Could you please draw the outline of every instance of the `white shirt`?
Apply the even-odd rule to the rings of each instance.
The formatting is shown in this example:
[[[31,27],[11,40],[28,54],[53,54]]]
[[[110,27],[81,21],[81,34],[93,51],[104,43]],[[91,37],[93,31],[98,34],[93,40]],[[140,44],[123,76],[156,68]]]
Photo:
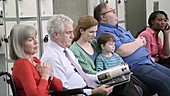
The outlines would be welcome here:
[[[56,42],[51,41],[49,42],[48,42],[47,46],[44,51],[44,54],[42,56],[41,61],[44,62],[48,63],[51,67],[52,70],[52,74],[56,77],[61,79],[64,87],[69,89],[78,88],[82,88],[86,86],[86,83],[82,77],[76,72],[75,71],[73,66],[66,56],[65,57],[64,48],[55,43]],[[73,53],[70,49],[66,48],[66,49],[68,53],[71,57],[73,59],[77,62],[78,62],[78,61],[75,57]]]

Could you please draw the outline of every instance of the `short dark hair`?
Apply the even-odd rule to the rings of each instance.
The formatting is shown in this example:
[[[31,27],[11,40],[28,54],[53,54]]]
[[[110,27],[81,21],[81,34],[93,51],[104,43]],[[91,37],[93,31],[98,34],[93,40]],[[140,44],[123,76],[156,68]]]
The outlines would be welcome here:
[[[152,25],[151,21],[155,19],[157,16],[157,15],[162,14],[164,15],[167,21],[169,20],[167,14],[163,11],[155,11],[151,13],[148,19],[148,23],[151,28],[152,26]]]
[[[99,5],[95,7],[94,12],[94,17],[99,23],[100,19],[101,21],[102,9],[106,8],[107,2],[103,2],[105,3],[100,3]]]
[[[115,42],[115,40],[113,36],[111,34],[107,33],[104,33],[100,36],[99,37],[97,40],[98,43],[101,48],[102,43],[104,46],[108,41],[112,41]]]

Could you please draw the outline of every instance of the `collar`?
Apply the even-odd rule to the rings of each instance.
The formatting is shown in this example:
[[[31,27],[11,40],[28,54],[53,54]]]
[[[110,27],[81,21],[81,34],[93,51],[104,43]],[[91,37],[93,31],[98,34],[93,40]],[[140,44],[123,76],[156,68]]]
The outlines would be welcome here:
[[[99,22],[99,26],[102,25],[100,26],[104,26],[112,28],[118,28],[118,24],[115,25],[106,23]]]
[[[149,32],[151,33],[149,34],[155,35],[156,34],[154,30],[153,30],[149,27],[148,27],[145,29]]]
[[[49,46],[51,46],[55,49],[56,49],[61,52],[62,52],[68,48],[64,48],[59,45],[53,41],[51,39],[49,42]]]

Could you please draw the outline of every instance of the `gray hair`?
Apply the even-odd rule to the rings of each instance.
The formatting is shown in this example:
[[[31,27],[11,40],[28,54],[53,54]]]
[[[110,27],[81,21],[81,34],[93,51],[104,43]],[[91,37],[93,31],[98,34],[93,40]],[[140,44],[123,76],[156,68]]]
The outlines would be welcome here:
[[[15,26],[11,29],[9,40],[10,39],[9,45],[10,47],[10,56],[12,60],[16,60],[20,58],[26,58],[26,55],[24,51],[24,45],[25,41],[29,38],[32,32],[36,32],[37,33],[36,29],[34,27],[27,25],[21,24],[19,24]]]
[[[69,17],[63,14],[56,14],[55,16],[54,14],[48,22],[47,25],[47,31],[50,36],[51,37],[53,33],[57,32],[58,33],[64,32],[65,28],[64,26],[65,22],[69,21],[69,22],[73,23],[73,20]]]

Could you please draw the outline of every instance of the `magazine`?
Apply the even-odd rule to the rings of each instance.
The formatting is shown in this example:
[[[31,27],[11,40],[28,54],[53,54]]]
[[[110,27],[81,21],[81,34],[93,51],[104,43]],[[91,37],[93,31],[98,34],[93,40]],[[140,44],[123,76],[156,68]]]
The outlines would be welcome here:
[[[123,63],[123,64],[118,65],[109,69],[99,72],[96,74],[98,80],[96,81],[100,84],[107,84],[115,86],[125,83],[130,81],[130,79],[132,72],[131,72],[127,63]]]

